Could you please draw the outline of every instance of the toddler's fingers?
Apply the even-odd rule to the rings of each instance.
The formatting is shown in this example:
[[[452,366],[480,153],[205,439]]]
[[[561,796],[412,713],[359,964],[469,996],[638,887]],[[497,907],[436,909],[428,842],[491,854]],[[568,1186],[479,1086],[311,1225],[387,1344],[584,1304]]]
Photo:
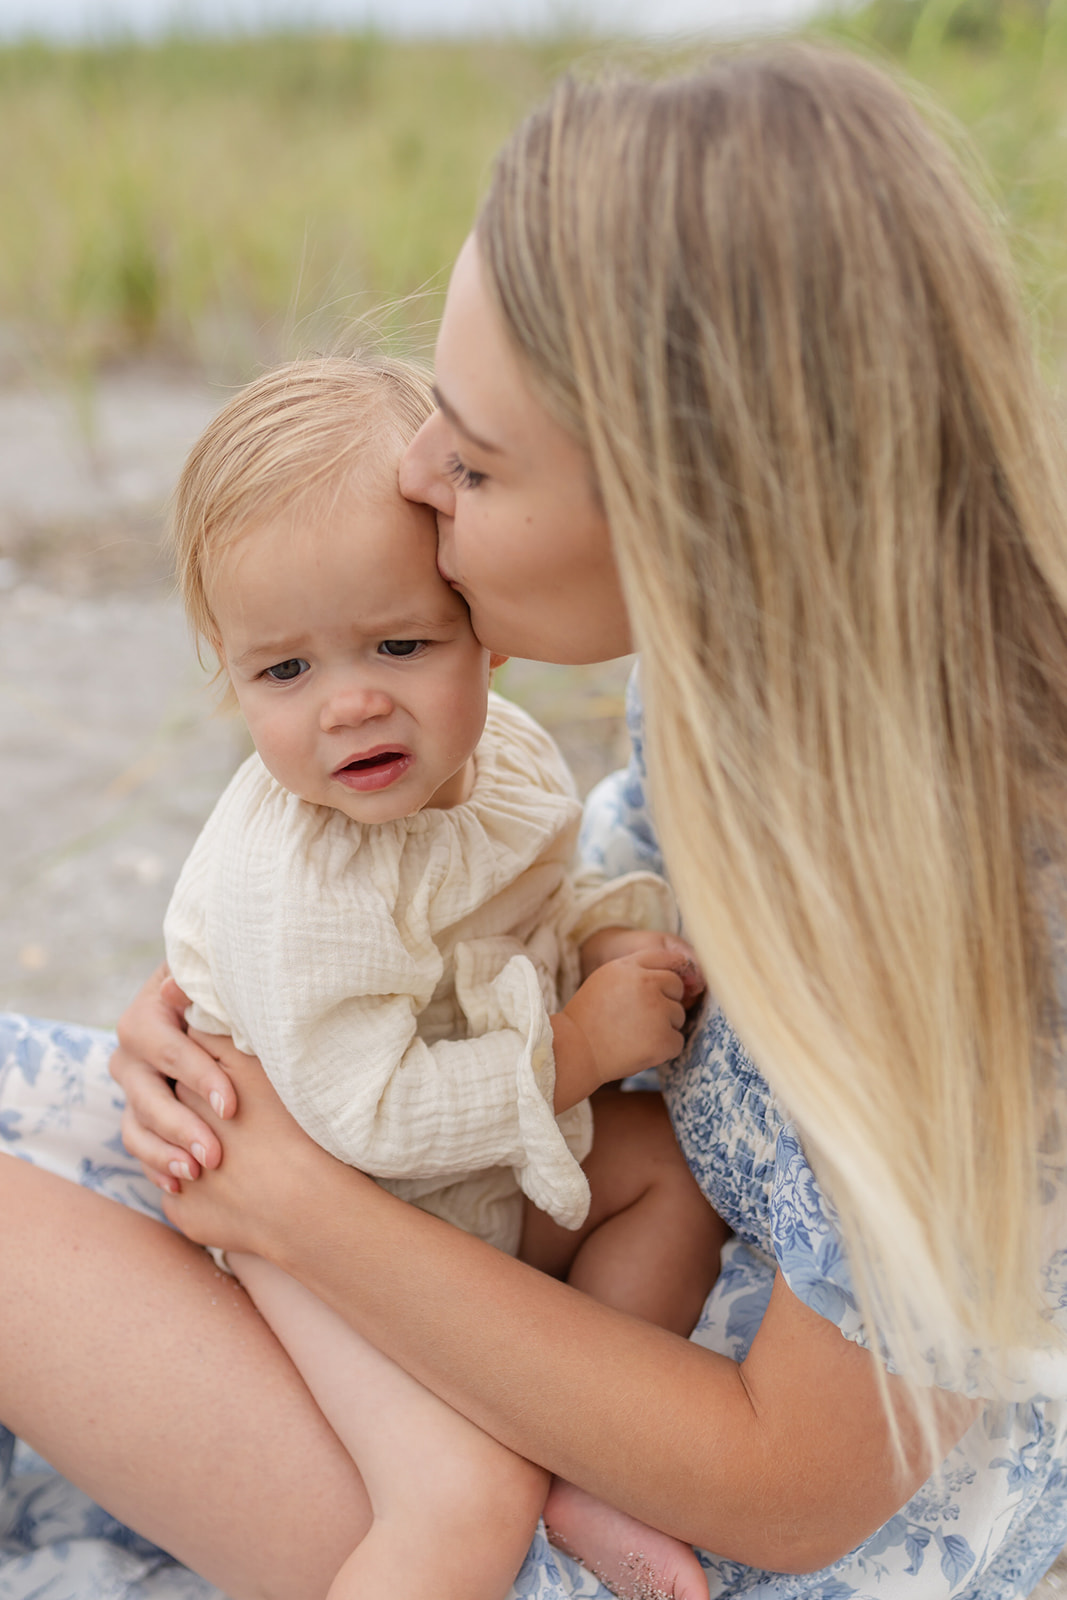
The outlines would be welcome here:
[[[670,966],[656,971],[655,977],[652,981],[657,985],[660,993],[669,1000],[679,1003],[679,1007],[684,1017],[684,1010],[680,1003],[684,1001],[685,987],[682,975]]]
[[[688,1008],[706,989],[706,981],[693,947],[684,939],[676,935],[667,935],[665,939],[665,947],[678,957],[676,969],[682,977],[685,987],[685,1003]]]

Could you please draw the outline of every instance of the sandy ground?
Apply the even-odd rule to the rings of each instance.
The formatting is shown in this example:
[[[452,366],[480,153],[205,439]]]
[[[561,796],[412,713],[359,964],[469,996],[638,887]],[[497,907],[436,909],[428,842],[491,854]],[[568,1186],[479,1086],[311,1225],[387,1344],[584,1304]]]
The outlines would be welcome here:
[[[213,800],[248,747],[240,724],[216,713],[207,675],[196,661],[159,547],[164,504],[189,444],[226,395],[186,380],[144,371],[105,378],[89,393],[25,390],[0,392],[0,1002],[0,1008],[109,1026],[161,953],[159,931],[171,884]],[[626,757],[620,717],[626,662],[585,670],[510,663],[503,687],[550,726],[568,754],[583,791]],[[1067,1592],[1067,1559],[1062,1558],[1033,1597],[1048,1600]]]

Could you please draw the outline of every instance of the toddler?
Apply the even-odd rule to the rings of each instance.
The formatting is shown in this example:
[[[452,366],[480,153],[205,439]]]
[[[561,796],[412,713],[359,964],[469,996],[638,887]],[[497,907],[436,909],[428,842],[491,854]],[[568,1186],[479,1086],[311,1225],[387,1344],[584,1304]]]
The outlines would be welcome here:
[[[594,884],[573,876],[580,805],[557,747],[533,721],[488,689],[494,658],[475,639],[465,604],[437,572],[434,516],[399,496],[396,473],[403,448],[433,405],[425,378],[405,364],[334,359],[292,364],[249,385],[217,416],[192,452],[177,491],[173,539],[192,625],[217,653],[257,747],[220,800],[183,869],[166,918],[167,961],[190,1000],[188,1022],[258,1056],[289,1110],[322,1146],[408,1200],[612,1304],[687,1333],[716,1271],[719,1226],[685,1169],[657,1095],[607,1095],[594,1127],[588,1096],[602,1084],[668,1060],[679,1052],[685,1005],[702,987],[664,882],[648,874]],[[439,1401],[279,1268],[245,1253],[227,1259],[286,1348],[364,1477],[368,1529],[332,1585],[331,1600],[500,1600],[520,1566],[544,1501],[548,1478]]]

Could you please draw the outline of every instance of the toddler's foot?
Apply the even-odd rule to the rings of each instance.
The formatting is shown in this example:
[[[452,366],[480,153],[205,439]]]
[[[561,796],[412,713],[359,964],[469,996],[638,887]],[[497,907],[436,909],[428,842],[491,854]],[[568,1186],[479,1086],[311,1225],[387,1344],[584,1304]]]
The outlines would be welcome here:
[[[577,1558],[622,1600],[708,1600],[708,1586],[701,1567],[691,1547],[611,1507],[568,1482],[557,1478],[553,1481],[543,1513],[549,1540],[567,1554]]]

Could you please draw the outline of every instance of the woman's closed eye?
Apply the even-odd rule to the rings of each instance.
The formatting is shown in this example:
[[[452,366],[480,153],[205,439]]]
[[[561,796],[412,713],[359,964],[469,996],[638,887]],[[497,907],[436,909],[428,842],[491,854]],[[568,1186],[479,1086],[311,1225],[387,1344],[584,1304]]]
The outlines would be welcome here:
[[[459,456],[453,453],[447,459],[445,463],[445,470],[446,474],[456,487],[462,489],[477,489],[485,480],[487,475],[469,468],[463,463]]]
[[[301,658],[292,658],[267,668],[263,674],[265,678],[278,683],[286,683],[291,682],[301,676],[309,670],[309,663]]]

